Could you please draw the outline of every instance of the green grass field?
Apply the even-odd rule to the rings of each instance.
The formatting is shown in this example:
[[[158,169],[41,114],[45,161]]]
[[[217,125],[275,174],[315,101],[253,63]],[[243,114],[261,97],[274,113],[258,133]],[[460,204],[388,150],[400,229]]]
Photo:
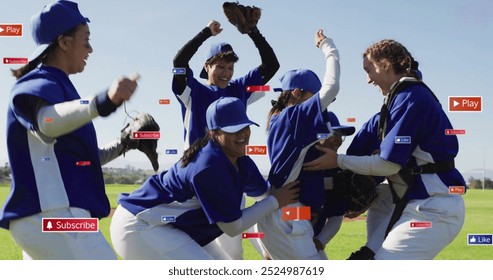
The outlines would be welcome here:
[[[469,190],[464,197],[466,206],[466,218],[465,223],[458,237],[435,258],[441,260],[493,260],[493,246],[467,246],[467,234],[480,233],[489,234],[493,234],[493,223],[490,221],[493,217],[493,190]],[[347,258],[351,252],[357,249],[365,243],[366,237],[365,220],[357,220],[344,222],[339,232],[329,244],[326,249],[329,258],[333,260],[343,260]],[[14,243],[8,231],[0,228],[0,260],[12,260],[21,259],[21,251]],[[138,186],[114,185],[109,185],[106,189],[112,208],[116,207],[116,203],[117,195],[122,192],[130,192],[136,189]],[[244,258],[248,260],[257,260],[261,259],[260,255],[255,251],[248,240],[244,240],[243,243],[245,252]],[[107,240],[109,240],[109,230],[110,218],[105,218],[100,221],[100,228]],[[0,185],[0,201],[2,205],[8,194],[9,188],[5,185]]]

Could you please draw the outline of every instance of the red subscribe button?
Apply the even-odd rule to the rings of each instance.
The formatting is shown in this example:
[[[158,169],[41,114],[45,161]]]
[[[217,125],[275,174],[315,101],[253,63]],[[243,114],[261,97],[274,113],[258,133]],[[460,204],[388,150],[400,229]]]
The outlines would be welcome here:
[[[3,63],[6,64],[27,64],[28,62],[28,58],[20,58],[4,57],[3,59]]]
[[[156,131],[141,131],[137,132],[133,132],[131,138],[134,139],[159,139],[160,137],[160,132]]]
[[[410,227],[413,228],[431,228],[432,226],[432,222],[410,222]]]
[[[42,232],[99,232],[99,220],[96,218],[42,218]]]
[[[466,130],[464,129],[446,129],[445,131],[445,135],[464,135],[466,134]]]
[[[263,232],[256,232],[252,233],[250,232],[246,232],[242,234],[242,238],[244,239],[257,238],[264,238],[264,236],[265,236]]]

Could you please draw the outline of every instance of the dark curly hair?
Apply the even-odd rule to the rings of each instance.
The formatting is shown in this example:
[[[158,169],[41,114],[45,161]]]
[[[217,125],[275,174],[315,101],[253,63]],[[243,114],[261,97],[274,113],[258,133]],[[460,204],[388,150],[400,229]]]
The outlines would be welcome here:
[[[216,64],[219,61],[232,62],[236,63],[239,59],[237,55],[232,51],[226,51],[228,52],[223,52],[216,55],[207,60],[205,64],[212,65]]]

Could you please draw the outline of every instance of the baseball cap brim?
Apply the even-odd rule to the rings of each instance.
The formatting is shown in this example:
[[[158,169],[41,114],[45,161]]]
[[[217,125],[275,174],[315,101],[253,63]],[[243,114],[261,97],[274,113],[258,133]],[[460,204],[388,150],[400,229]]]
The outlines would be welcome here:
[[[208,79],[208,74],[205,69],[205,67],[203,67],[201,71],[199,76],[201,77],[199,78]]]
[[[332,130],[336,130],[340,132],[343,135],[348,136],[354,134],[355,130],[355,127],[351,126],[335,126],[331,127]]]
[[[220,128],[222,131],[229,133],[235,133],[246,127],[246,126],[255,125],[258,127],[259,125],[256,123],[252,121],[247,121],[249,122],[245,123],[229,126]]]
[[[34,60],[40,56],[50,45],[51,44],[41,44],[32,52],[28,59],[29,62]]]

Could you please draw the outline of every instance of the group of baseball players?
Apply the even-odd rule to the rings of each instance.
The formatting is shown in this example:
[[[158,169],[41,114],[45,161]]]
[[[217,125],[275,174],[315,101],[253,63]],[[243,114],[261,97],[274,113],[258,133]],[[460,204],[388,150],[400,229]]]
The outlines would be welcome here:
[[[253,125],[259,126],[247,116],[247,106],[254,102],[263,102],[263,93],[246,89],[266,85],[276,74],[280,66],[274,51],[255,25],[250,25],[246,33],[259,51],[261,64],[243,76],[234,79],[234,67],[238,59],[230,43],[211,44],[204,66],[197,79],[188,62],[206,40],[221,33],[221,23],[213,20],[178,51],[173,61],[176,72],[173,77],[172,89],[182,109],[185,151],[179,161],[167,170],[151,176],[134,192],[120,194],[110,225],[111,243],[100,233],[41,232],[43,218],[102,218],[110,215],[110,205],[106,194],[101,166],[130,149],[118,139],[102,148],[98,146],[92,118],[108,116],[132,96],[137,87],[138,77],[116,79],[108,90],[93,96],[81,98],[68,76],[83,71],[92,48],[89,42],[89,19],[81,15],[77,3],[61,0],[47,5],[32,18],[32,34],[37,47],[26,65],[12,72],[17,79],[12,91],[8,112],[7,143],[13,179],[9,196],[0,211],[0,226],[9,230],[25,259],[121,259],[179,259],[206,260],[243,258],[242,232],[262,233],[251,242],[264,259],[326,260],[325,246],[338,232],[344,217],[355,217],[367,211],[367,243],[351,255],[348,259],[432,259],[457,236],[463,224],[465,210],[462,196],[449,193],[450,186],[465,186],[464,179],[453,164],[458,151],[458,137],[444,134],[452,126],[434,94],[424,83],[416,61],[404,46],[393,40],[382,40],[368,47],[363,53],[363,69],[367,73],[368,83],[378,87],[385,99],[383,106],[355,135],[345,155],[337,152],[345,137],[355,133],[355,127],[341,125],[335,114],[328,109],[338,93],[340,76],[339,53],[333,40],[320,29],[315,32],[314,42],[325,62],[325,72],[322,80],[310,69],[294,69],[282,74],[280,92],[269,113],[267,147],[271,167],[266,181],[252,159],[245,154]],[[340,181],[334,178],[343,171],[371,178],[374,183],[374,197],[357,212],[350,207],[351,202],[340,193]],[[285,218],[283,208],[309,210],[308,217]],[[246,208],[245,196],[253,198],[256,203]],[[82,168],[76,162],[88,163]]]

